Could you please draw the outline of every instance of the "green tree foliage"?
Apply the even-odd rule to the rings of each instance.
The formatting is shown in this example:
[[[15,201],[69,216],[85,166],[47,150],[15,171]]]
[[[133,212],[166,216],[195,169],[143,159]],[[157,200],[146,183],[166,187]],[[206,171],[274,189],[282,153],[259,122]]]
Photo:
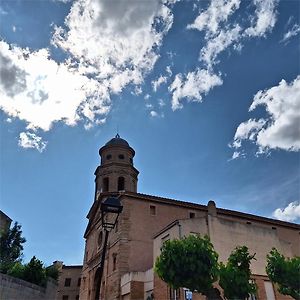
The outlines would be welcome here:
[[[273,283],[277,284],[279,293],[286,295],[289,295],[295,299],[300,300],[300,257],[286,258],[281,254],[279,253],[277,249],[273,248],[267,256],[267,262],[266,271],[270,279]]]
[[[22,279],[24,278],[24,265],[20,262],[19,261],[17,262],[13,265],[11,269],[8,270],[7,274],[14,277]]]
[[[222,288],[224,292],[224,296],[228,299],[245,299],[251,294],[255,293],[256,289],[255,283],[252,283],[250,279],[251,275],[250,264],[255,255],[250,255],[247,246],[243,246],[241,247],[236,247],[234,251],[229,256],[227,264],[220,263],[220,267],[219,274],[220,278],[219,280],[219,284]]]
[[[212,284],[217,280],[218,274],[218,255],[215,251],[212,244],[207,236],[203,237],[191,235],[180,240],[170,240],[165,242],[162,247],[160,256],[157,259],[155,265],[155,271],[161,279],[165,281],[170,286],[175,289],[182,287],[188,288],[192,291],[196,291],[208,296],[212,289]]]
[[[46,276],[46,272],[42,262],[34,256],[33,256],[29,263],[24,265],[24,271],[23,275],[24,275],[23,279],[27,281],[41,286],[45,286],[46,284],[47,279]]]
[[[53,265],[49,266],[45,268],[46,277],[49,278],[49,277],[55,279],[53,280],[58,280],[59,275],[59,271],[58,268]]]
[[[5,274],[13,267],[16,262],[20,262],[22,258],[23,244],[26,240],[22,235],[21,225],[15,222],[13,227],[1,233],[0,240],[0,272]]]

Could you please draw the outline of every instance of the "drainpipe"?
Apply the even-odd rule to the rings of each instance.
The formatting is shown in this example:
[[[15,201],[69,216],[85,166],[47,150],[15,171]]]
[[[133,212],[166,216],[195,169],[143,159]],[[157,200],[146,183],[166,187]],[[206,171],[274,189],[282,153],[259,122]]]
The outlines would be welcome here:
[[[178,229],[179,239],[183,238],[182,237],[182,230],[181,225],[178,220],[177,226],[178,224]]]

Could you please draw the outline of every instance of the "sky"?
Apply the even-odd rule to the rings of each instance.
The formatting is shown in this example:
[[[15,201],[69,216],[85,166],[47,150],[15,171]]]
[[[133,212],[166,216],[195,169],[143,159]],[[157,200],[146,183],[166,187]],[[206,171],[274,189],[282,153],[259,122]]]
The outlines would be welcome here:
[[[34,254],[47,265],[58,259],[67,264],[82,264],[84,245],[83,235],[87,224],[86,216],[93,202],[94,186],[94,172],[100,161],[98,149],[118,133],[136,150],[134,165],[140,172],[137,192],[203,204],[213,199],[219,207],[296,223],[300,222],[300,19],[300,2],[296,0],[218,0],[205,1],[147,0],[46,0],[40,1],[0,0],[0,209],[12,219],[20,223],[27,241],[24,246],[24,262],[29,261]]]

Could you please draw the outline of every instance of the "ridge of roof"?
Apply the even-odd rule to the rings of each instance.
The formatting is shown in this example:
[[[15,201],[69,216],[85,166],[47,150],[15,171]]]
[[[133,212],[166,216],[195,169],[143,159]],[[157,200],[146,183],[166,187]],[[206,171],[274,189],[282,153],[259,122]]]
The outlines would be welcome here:
[[[237,217],[241,217],[246,219],[250,219],[258,221],[262,221],[268,223],[275,224],[287,227],[291,227],[300,230],[300,224],[274,219],[263,216],[255,215],[248,213],[236,211],[228,209],[220,208],[216,207],[217,211],[217,214],[234,216]],[[144,194],[140,193],[126,192],[126,191],[122,193],[121,194],[137,198],[149,199],[150,198],[155,201],[162,201],[167,203],[165,204],[173,204],[183,206],[192,207],[203,210],[207,211],[207,205],[179,200],[151,195]]]

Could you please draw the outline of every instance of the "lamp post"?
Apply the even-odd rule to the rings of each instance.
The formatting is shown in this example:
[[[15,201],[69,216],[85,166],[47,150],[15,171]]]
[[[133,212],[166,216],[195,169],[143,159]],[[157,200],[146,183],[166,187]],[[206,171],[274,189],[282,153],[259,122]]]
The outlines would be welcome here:
[[[101,215],[102,228],[104,229],[105,233],[104,243],[103,245],[101,259],[100,264],[95,273],[96,283],[95,300],[99,300],[101,283],[103,274],[105,257],[106,251],[109,232],[115,227],[118,218],[123,209],[119,199],[115,197],[111,196],[102,202],[100,207]]]

